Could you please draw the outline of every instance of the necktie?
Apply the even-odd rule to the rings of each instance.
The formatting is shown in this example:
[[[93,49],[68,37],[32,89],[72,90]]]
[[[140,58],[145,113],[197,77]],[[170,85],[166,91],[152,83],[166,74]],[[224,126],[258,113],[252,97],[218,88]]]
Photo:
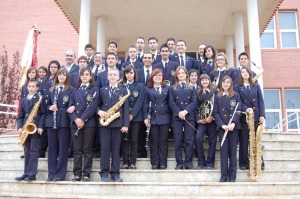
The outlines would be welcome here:
[[[88,62],[90,62],[90,59],[92,58],[88,57]]]
[[[180,56],[180,63],[181,61],[180,65],[182,66],[186,66],[184,64],[183,56]]]
[[[165,70],[168,66],[168,62],[165,62],[164,66]]]
[[[61,91],[62,93],[63,88],[64,87],[60,86],[58,88],[58,95],[59,95]]]
[[[147,72],[146,77],[145,83],[147,84],[148,80],[150,76],[150,70],[148,69],[145,71]]]
[[[110,87],[110,98],[113,98],[114,90],[115,92],[116,87]]]
[[[250,90],[250,85],[248,85],[246,86],[247,90]]]
[[[140,60],[140,53],[138,53],[137,59]]]
[[[153,60],[154,63],[155,61],[155,54],[152,54]]]
[[[83,91],[86,89],[86,85],[82,85],[81,87],[81,91],[82,89]]]
[[[160,94],[160,88],[158,87],[156,87],[156,91],[158,94],[159,96]]]
[[[208,65],[211,66],[212,62],[213,61],[208,61]]]
[[[186,84],[182,82],[181,85],[181,86],[184,90],[186,86]]]

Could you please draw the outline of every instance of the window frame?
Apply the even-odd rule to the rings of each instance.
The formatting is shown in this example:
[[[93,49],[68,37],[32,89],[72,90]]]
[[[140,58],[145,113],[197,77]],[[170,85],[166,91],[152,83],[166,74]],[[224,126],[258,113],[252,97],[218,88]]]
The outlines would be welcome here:
[[[263,93],[264,92],[265,93],[267,91],[274,90],[278,91],[279,103],[279,107],[280,108],[276,109],[265,108],[265,113],[278,113],[279,117],[279,121],[280,123],[282,120],[282,105],[281,94],[281,90],[279,89],[264,89]],[[279,128],[275,128],[274,130],[283,131],[283,125],[281,124],[279,124]],[[276,121],[273,122],[276,124],[278,123],[278,122],[276,123],[275,123]],[[264,99],[265,103],[267,102]],[[271,127],[274,128],[274,127],[275,126]]]
[[[290,49],[299,48],[299,36],[298,19],[297,12],[295,11],[278,11],[278,19],[280,24],[280,13],[294,13],[296,29],[281,29],[279,24],[278,30],[279,28],[279,34],[280,44],[282,49]],[[282,41],[283,41],[282,37],[282,33],[295,33],[296,37],[296,47],[283,47],[283,45]]]
[[[268,27],[273,20],[273,23],[274,29],[270,30],[266,28],[263,33],[263,34],[260,39],[261,41],[261,39],[265,33],[273,33],[273,37],[274,47],[264,47],[260,46],[261,49],[277,49],[277,37],[276,28],[277,30],[276,23],[276,18],[274,15],[273,17],[268,25]]]

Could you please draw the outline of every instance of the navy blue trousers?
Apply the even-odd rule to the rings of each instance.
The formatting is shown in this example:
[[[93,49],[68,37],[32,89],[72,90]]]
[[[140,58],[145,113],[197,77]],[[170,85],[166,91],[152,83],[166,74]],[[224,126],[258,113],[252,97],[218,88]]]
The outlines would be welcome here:
[[[38,162],[39,154],[39,150],[40,136],[34,135],[29,135],[27,139],[24,144],[24,174],[33,176],[37,174]]]
[[[68,148],[70,129],[69,127],[62,127],[64,128],[59,128],[55,130],[51,128],[47,128],[48,144],[48,178],[51,179],[56,178],[60,178],[64,180],[67,171],[68,157]]]

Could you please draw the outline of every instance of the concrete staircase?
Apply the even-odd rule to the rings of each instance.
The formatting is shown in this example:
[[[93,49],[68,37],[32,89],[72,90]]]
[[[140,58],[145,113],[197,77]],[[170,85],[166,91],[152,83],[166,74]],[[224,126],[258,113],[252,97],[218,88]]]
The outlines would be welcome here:
[[[151,170],[150,158],[138,159],[137,164],[138,170],[122,170],[121,175],[124,180],[124,183],[102,183],[98,174],[100,165],[100,160],[96,158],[93,163],[93,169],[91,175],[91,182],[71,182],[72,174],[72,159],[69,160],[68,170],[66,181],[56,183],[52,182],[46,182],[47,174],[47,159],[42,157],[39,161],[39,172],[37,177],[37,181],[29,183],[23,182],[16,182],[13,178],[23,174],[23,159],[19,158],[22,153],[22,148],[16,145],[17,140],[17,136],[0,136],[0,198],[105,198],[109,199],[116,198],[222,198],[300,198],[300,135],[295,133],[270,133],[266,132],[263,136],[263,142],[264,148],[263,152],[266,168],[258,182],[251,182],[247,175],[247,171],[238,170],[237,175],[237,182],[233,183],[219,183],[220,174],[219,145],[217,146],[215,170],[174,170],[175,166],[173,143],[170,140],[169,147],[168,170]],[[194,167],[197,167],[197,160],[195,157],[194,162]]]

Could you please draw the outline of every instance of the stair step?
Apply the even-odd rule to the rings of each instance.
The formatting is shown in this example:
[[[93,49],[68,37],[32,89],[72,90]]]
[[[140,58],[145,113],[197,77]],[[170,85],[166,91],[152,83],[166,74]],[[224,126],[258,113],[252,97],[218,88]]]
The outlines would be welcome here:
[[[140,170],[121,170],[121,175],[125,182],[218,182],[220,177],[220,170],[215,169],[213,170],[149,170]],[[261,182],[275,182],[280,179],[281,182],[296,181],[300,181],[300,169],[294,171],[278,170],[265,170],[258,180]],[[23,169],[19,168],[13,169],[7,168],[1,170],[0,179],[12,179],[23,174]],[[237,181],[242,182],[249,182],[251,181],[248,176],[248,171],[237,170]],[[46,180],[48,177],[48,173],[47,169],[39,169],[37,179],[40,180]],[[99,173],[99,169],[92,169],[91,176],[91,180],[96,181],[100,181]],[[69,181],[73,178],[72,170],[69,170],[66,175],[66,180]]]
[[[273,160],[265,159],[265,165],[266,169],[279,170],[293,171],[299,169],[300,169],[300,159],[294,160]],[[24,159],[16,158],[18,159],[9,159],[1,158],[0,161],[0,170],[7,168],[23,168],[24,164]],[[136,164],[137,168],[143,170],[147,169],[151,169],[150,158],[138,158]],[[38,168],[46,170],[48,167],[48,162],[47,158],[39,158]],[[175,168],[176,164],[175,158],[168,158],[168,165],[167,169],[169,170],[173,170]],[[100,169],[100,159],[98,158],[94,158],[93,161],[93,169],[98,170]],[[72,171],[73,165],[73,159],[69,159],[68,164],[68,169]],[[220,169],[220,160],[216,160],[215,163],[215,169]],[[197,168],[198,164],[197,159],[194,159],[193,164],[194,168]],[[121,161],[121,166],[122,164],[122,159]]]
[[[203,196],[215,197],[228,196],[241,196],[245,195],[250,196],[254,196],[258,195],[268,197],[266,196],[286,195],[287,193],[290,195],[300,195],[300,182],[261,182],[257,183],[247,182],[225,183],[211,182],[139,182],[129,182],[117,183],[111,182],[107,183],[97,182],[67,182],[51,183],[40,181],[29,183],[10,181],[4,180],[0,180],[1,194],[6,193],[14,193],[30,194],[40,196],[51,194],[61,196],[69,196],[69,198],[84,198],[86,196],[102,198],[108,195],[118,197],[128,196],[153,197],[157,198],[166,196],[168,197],[187,198]]]

